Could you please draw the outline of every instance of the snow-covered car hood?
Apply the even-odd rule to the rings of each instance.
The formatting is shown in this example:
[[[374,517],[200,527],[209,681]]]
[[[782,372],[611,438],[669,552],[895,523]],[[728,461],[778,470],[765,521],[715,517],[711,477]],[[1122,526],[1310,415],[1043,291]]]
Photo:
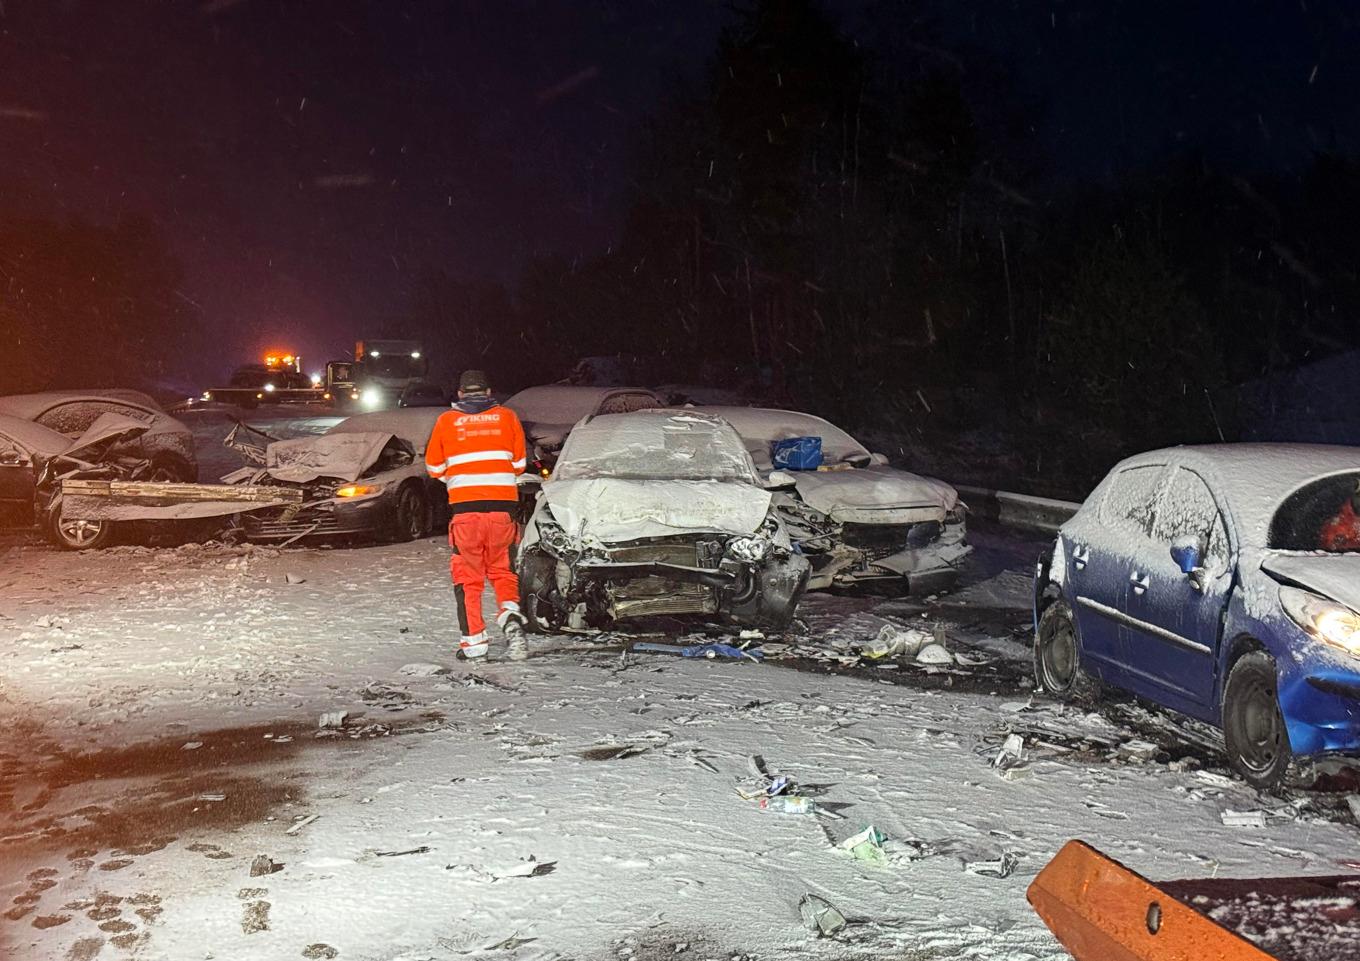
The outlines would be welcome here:
[[[734,482],[671,480],[633,480],[601,478],[576,480],[550,480],[543,485],[543,496],[557,523],[573,538],[607,544],[687,533],[707,533],[748,534],[757,531],[768,515],[771,494],[755,486]]]
[[[1294,583],[1360,611],[1360,554],[1280,554],[1267,554],[1262,563],[1262,568],[1277,577]]]
[[[375,462],[394,435],[389,432],[356,432],[352,433],[329,433],[324,435],[271,442],[266,449],[266,472],[277,480],[295,483],[307,483],[321,477],[333,478],[345,482],[354,482]]]
[[[115,413],[101,413],[93,423],[62,452],[64,456],[77,456],[100,443],[114,439],[126,441],[147,433],[150,425]]]
[[[882,465],[874,465],[869,467],[837,470],[790,472],[795,480],[796,491],[806,504],[840,522],[879,523],[911,523],[928,520],[942,521],[945,514],[958,504],[958,496],[954,488],[944,482]]]

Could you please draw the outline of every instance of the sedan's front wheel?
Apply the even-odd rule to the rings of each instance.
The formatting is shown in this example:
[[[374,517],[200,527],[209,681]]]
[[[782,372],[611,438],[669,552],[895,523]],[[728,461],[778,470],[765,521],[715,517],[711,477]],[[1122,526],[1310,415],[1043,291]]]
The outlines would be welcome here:
[[[1086,672],[1081,664],[1079,639],[1071,608],[1064,601],[1053,601],[1040,618],[1034,641],[1033,662],[1036,681],[1043,691],[1060,700],[1089,705],[1098,699],[1100,691],[1099,681]]]
[[[92,520],[71,518],[64,515],[62,501],[57,501],[49,515],[48,530],[49,539],[60,548],[76,551],[102,549],[112,544],[115,524],[107,520]]]
[[[406,483],[397,492],[393,518],[392,539],[400,542],[411,541],[427,536],[431,526],[431,508],[418,484]]]
[[[1264,651],[1253,651],[1240,658],[1231,669],[1225,686],[1223,705],[1223,727],[1229,762],[1242,778],[1258,789],[1270,790],[1279,786],[1284,780],[1292,758],[1287,732],[1277,699],[1277,670],[1273,659]]]

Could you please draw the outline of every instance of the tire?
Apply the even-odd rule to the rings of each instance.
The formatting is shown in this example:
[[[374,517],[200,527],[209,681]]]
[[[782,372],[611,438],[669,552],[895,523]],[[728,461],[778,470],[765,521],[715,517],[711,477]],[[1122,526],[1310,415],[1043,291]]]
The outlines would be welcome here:
[[[1229,762],[1235,771],[1252,786],[1267,791],[1281,787],[1293,761],[1287,731],[1278,703],[1277,690],[1278,676],[1274,660],[1265,651],[1251,651],[1240,658],[1231,669],[1224,689],[1222,718],[1225,741]]]
[[[116,525],[110,521],[97,521],[71,520],[63,518],[62,501],[58,500],[49,514],[47,534],[52,543],[65,550],[78,551],[103,549],[113,543]]]
[[[191,470],[187,462],[176,456],[167,454],[158,456],[153,459],[149,476],[143,479],[158,482],[177,482],[192,483],[198,481],[195,472]]]
[[[1044,692],[1061,701],[1089,706],[1098,701],[1101,694],[1101,684],[1082,667],[1078,630],[1070,608],[1066,602],[1059,600],[1049,605],[1040,618],[1033,645],[1033,666],[1036,683]]]
[[[431,507],[417,484],[405,483],[397,492],[392,522],[391,539],[397,542],[407,542],[419,539],[429,535],[431,524]]]
[[[556,589],[554,579],[556,563],[553,558],[539,552],[530,552],[521,556],[519,567],[520,599],[521,609],[527,620],[527,628],[532,633],[549,634],[561,632],[565,623],[565,617],[553,604],[550,598]]]

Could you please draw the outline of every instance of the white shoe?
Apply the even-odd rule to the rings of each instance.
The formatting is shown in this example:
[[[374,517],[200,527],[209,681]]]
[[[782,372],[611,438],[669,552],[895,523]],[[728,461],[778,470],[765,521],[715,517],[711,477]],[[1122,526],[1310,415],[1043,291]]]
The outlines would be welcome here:
[[[516,661],[526,660],[529,656],[527,640],[523,626],[520,620],[516,618],[507,619],[503,628],[507,641],[507,655],[509,660]]]

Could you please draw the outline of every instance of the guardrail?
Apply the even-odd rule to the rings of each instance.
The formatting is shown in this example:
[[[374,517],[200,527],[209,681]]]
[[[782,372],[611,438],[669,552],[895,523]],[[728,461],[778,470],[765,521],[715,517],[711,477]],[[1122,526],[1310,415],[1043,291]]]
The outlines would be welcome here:
[[[1012,492],[968,486],[957,486],[957,490],[968,506],[971,513],[1014,527],[1053,533],[1080,508],[1080,503],[1059,500]]]

